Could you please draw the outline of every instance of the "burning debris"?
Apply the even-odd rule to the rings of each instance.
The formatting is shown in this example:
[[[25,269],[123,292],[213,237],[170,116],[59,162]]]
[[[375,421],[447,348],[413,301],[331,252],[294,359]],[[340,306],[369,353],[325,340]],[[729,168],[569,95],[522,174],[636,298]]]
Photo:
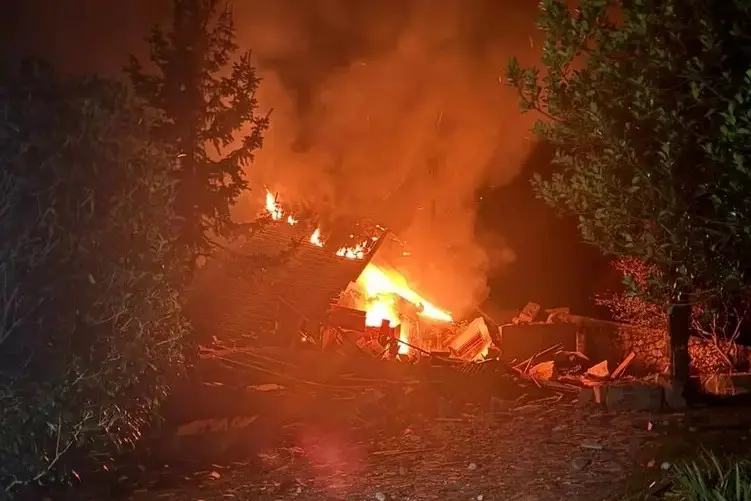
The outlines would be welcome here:
[[[379,352],[383,356],[408,355],[414,351],[428,353],[435,347],[443,347],[444,342],[438,341],[434,333],[440,329],[452,334],[455,328],[451,314],[427,300],[410,286],[405,276],[385,262],[373,262],[374,251],[380,240],[386,235],[386,231],[379,227],[381,234],[362,238],[350,233],[351,245],[338,247],[334,255],[345,259],[366,261],[365,267],[357,278],[341,293],[336,306],[364,313],[362,325],[352,325],[353,312],[347,317],[346,326],[339,324],[342,310],[338,309],[333,319],[330,315],[321,337],[323,347],[344,343],[342,336],[349,337],[357,347],[371,347],[366,351]],[[288,213],[273,193],[266,191],[265,210],[273,221],[293,225],[300,224],[300,219]],[[309,238],[309,243],[321,248],[326,247],[320,226],[316,225]],[[448,339],[449,333],[442,337]]]
[[[577,393],[584,389],[630,380],[628,372],[636,356],[630,355],[624,359],[606,360],[598,350],[590,351],[582,329],[582,318],[571,314],[568,308],[542,309],[538,303],[529,303],[504,325],[498,325],[478,308],[479,316],[460,319],[431,301],[399,270],[400,258],[411,254],[410,250],[386,229],[376,226],[373,232],[361,231],[348,232],[349,238],[337,238],[325,225],[284,207],[272,192],[266,192],[265,211],[277,227],[289,228],[302,236],[300,244],[319,257],[309,262],[314,268],[324,255],[326,262],[355,265],[335,273],[339,284],[337,294],[331,284],[325,299],[327,307],[318,301],[319,314],[311,307],[300,308],[295,304],[314,294],[316,270],[308,268],[304,274],[313,280],[293,287],[303,295],[286,295],[276,308],[277,323],[292,333],[297,345],[324,351],[331,351],[383,360],[450,367],[464,373],[496,379],[499,367],[502,374],[535,388],[552,390],[557,393]],[[284,270],[283,279],[293,282],[303,272],[304,263],[297,268]],[[291,289],[288,283],[281,290]],[[279,285],[284,281],[270,280]]]

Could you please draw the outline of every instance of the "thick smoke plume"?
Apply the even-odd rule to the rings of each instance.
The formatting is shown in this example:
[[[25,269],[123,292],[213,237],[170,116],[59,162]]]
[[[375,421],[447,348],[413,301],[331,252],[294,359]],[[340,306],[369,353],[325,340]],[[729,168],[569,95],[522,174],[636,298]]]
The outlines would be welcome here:
[[[513,259],[513,251],[504,247],[488,251],[477,242],[475,231],[477,189],[484,184],[501,184],[515,177],[530,148],[529,121],[519,114],[517,97],[498,80],[510,55],[532,55],[534,3],[523,9],[504,8],[491,1],[403,1],[390,2],[335,0],[311,2],[308,11],[301,11],[299,1],[244,1],[235,8],[241,45],[252,47],[264,76],[260,98],[263,105],[274,109],[264,148],[250,172],[254,187],[267,186],[287,203],[303,205],[329,218],[343,217],[374,220],[396,231],[416,258],[399,267],[423,295],[454,312],[464,313],[485,294],[488,271]],[[241,208],[244,217],[253,214],[264,193],[258,187]]]
[[[239,207],[238,217],[252,217],[262,199],[264,185],[278,192],[283,202],[305,205],[325,217],[371,218],[396,231],[416,257],[402,270],[424,296],[454,312],[462,312],[484,293],[488,270],[509,261],[513,254],[497,236],[491,249],[480,247],[475,236],[476,190],[483,183],[502,184],[515,176],[530,148],[529,119],[519,114],[517,97],[499,81],[508,57],[515,54],[530,63],[534,57],[536,1],[470,0],[233,0],[239,45],[252,50],[264,79],[259,97],[262,107],[274,110],[265,145],[249,173],[256,189]],[[128,53],[145,54],[144,37],[155,22],[169,22],[170,0],[70,0],[64,3],[27,0],[18,30],[36,33],[28,49],[79,70],[119,72]],[[40,18],[38,13],[51,8],[56,12]]]

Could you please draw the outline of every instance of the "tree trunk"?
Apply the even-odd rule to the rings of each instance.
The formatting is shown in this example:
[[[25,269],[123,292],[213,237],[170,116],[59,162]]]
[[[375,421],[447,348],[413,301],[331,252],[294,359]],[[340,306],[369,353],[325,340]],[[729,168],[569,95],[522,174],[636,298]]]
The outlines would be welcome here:
[[[690,377],[690,358],[688,347],[690,332],[691,308],[689,304],[681,303],[673,305],[669,313],[668,324],[668,328],[670,343],[670,353],[672,389],[676,397],[686,397],[686,391],[689,387]]]

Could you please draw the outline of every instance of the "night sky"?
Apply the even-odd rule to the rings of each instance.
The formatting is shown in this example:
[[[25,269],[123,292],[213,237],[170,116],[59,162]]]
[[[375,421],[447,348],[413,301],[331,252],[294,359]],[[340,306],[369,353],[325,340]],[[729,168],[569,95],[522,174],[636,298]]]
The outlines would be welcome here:
[[[595,293],[618,285],[618,279],[595,249],[580,243],[576,227],[571,220],[560,220],[540,201],[534,198],[529,180],[533,172],[549,171],[551,152],[545,146],[535,145],[507,181],[476,187],[481,198],[477,220],[481,240],[492,250],[494,233],[500,236],[517,257],[514,261],[494,271],[489,281],[492,299],[504,307],[520,307],[528,301],[536,301],[547,307],[570,306],[574,312],[602,316],[603,312],[593,306],[592,298]],[[31,54],[46,58],[65,70],[114,73],[122,66],[128,53],[144,51],[143,39],[151,25],[170,11],[165,1],[70,0],[54,2],[47,0],[7,1],[0,18],[1,42],[7,60]],[[368,58],[388,51],[396,34],[408,31],[420,11],[410,9],[421,1],[322,0],[318,3],[277,0],[273,5],[296,4],[283,13],[285,21],[293,18],[307,45],[303,53],[274,57],[261,50],[264,63],[287,89],[293,89],[297,108],[304,108],[316,93],[317,81],[355,60]],[[461,42],[466,45],[466,53],[476,57],[478,66],[493,60],[494,70],[501,74],[506,53],[519,54],[528,62],[534,60],[533,44],[536,1],[514,2],[520,6],[511,8],[493,0],[475,0],[459,3],[446,0],[430,3],[464,20]],[[269,5],[249,0],[236,9],[235,16],[263,18]],[[255,39],[241,21],[237,21],[239,42],[261,44],[258,33],[265,26],[253,25]],[[526,133],[518,125],[510,129],[510,142],[519,142]],[[522,123],[522,116],[505,109],[506,121]],[[500,148],[492,162],[504,163],[504,151]],[[316,6],[325,6],[326,15],[320,13]]]

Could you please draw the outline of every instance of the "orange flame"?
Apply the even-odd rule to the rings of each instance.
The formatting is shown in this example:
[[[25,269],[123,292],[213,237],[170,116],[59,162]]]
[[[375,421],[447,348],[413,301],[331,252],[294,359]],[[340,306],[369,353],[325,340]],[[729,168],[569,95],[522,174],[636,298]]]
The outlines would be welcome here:
[[[392,328],[400,324],[400,340],[399,353],[409,353],[409,346],[403,343],[409,343],[409,325],[402,323],[397,310],[396,298],[400,297],[419,308],[419,315],[441,322],[451,322],[452,318],[450,314],[440,309],[426,300],[410,287],[403,276],[394,271],[387,271],[369,262],[356,282],[367,299],[364,308],[366,312],[366,325],[374,327],[379,326],[386,319]]]
[[[310,238],[310,243],[311,243],[319,247],[323,247],[323,243],[321,239],[320,230],[320,228],[316,228],[316,229],[313,233]]]
[[[337,250],[336,255],[342,257],[350,259],[363,259],[366,253],[368,242],[363,242],[351,247],[342,247]]]
[[[275,195],[267,190],[266,193],[265,203],[265,207],[271,216],[273,220],[280,220],[284,217],[284,212]]]

